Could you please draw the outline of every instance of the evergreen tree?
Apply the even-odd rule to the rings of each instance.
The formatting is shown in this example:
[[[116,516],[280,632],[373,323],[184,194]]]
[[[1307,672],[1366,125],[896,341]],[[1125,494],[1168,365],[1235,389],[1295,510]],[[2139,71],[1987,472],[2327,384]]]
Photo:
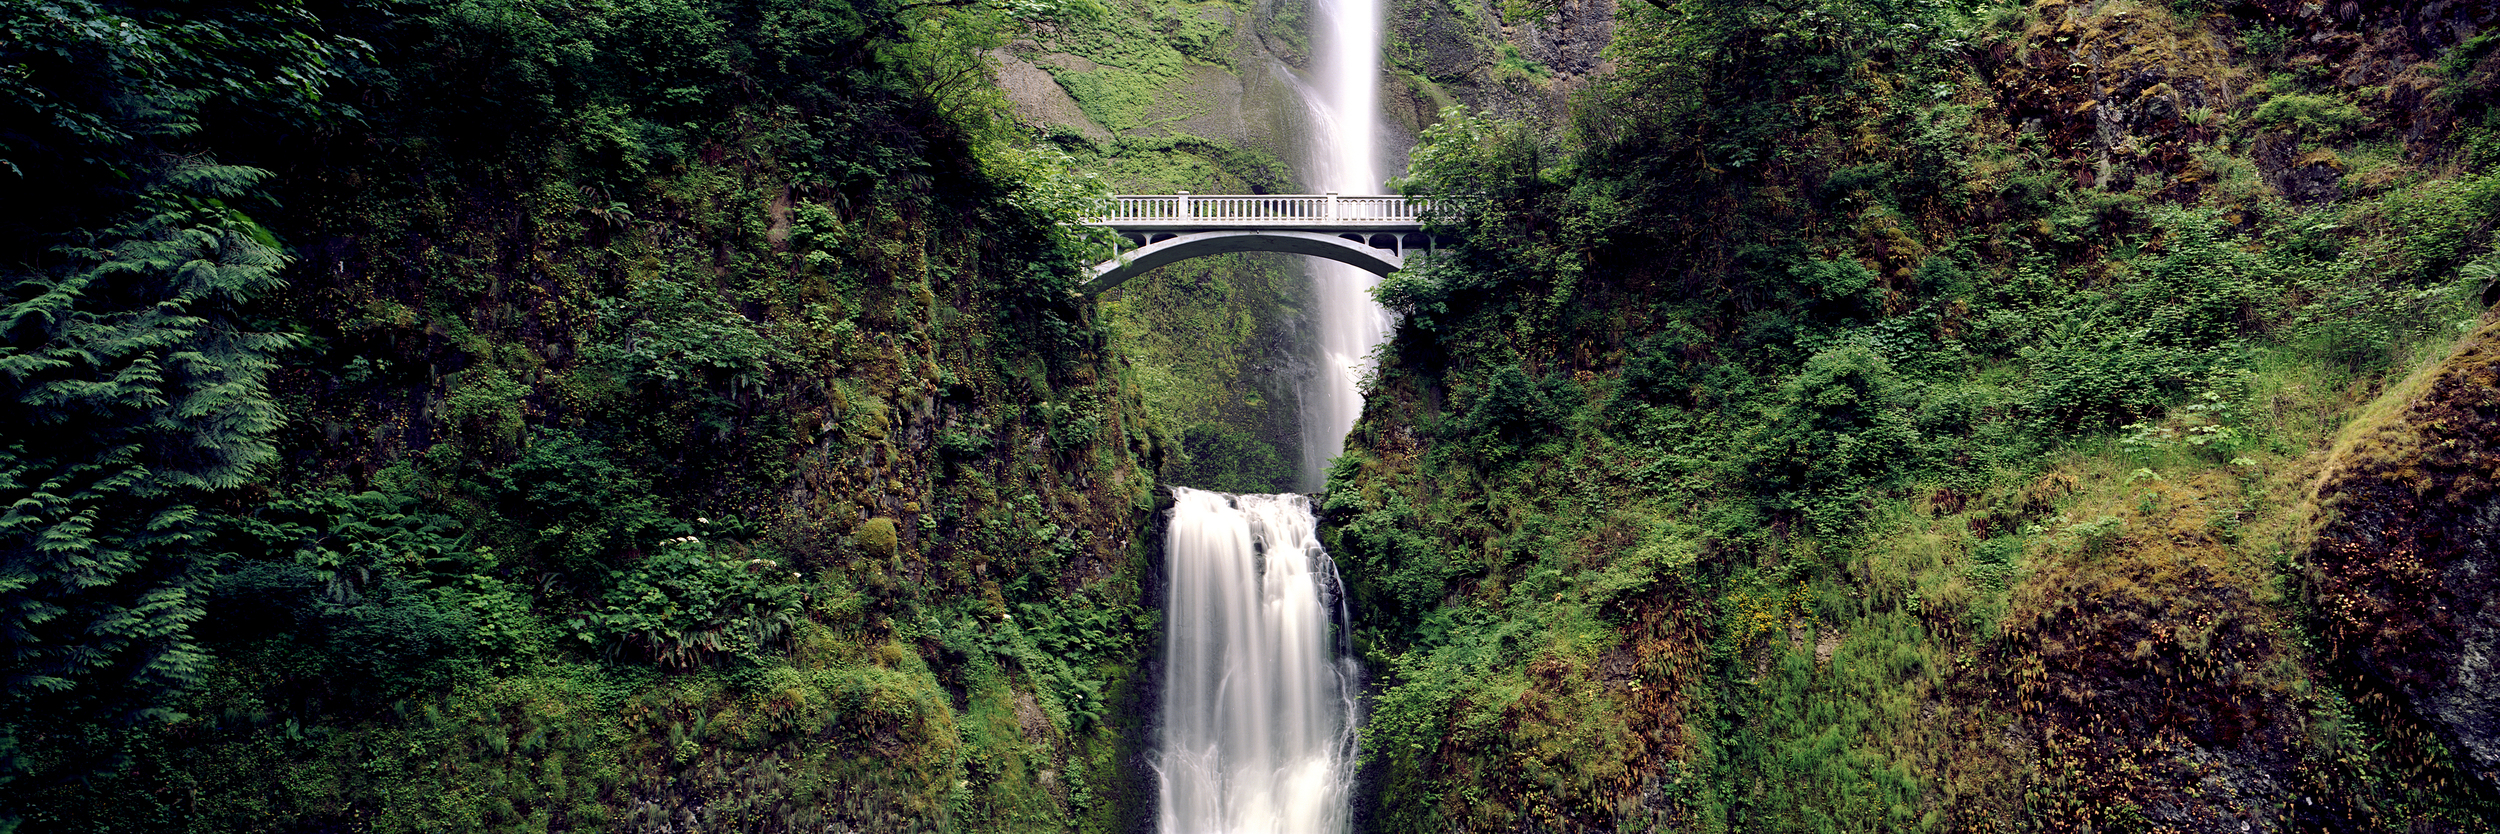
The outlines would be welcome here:
[[[289,335],[256,331],[243,319],[244,304],[278,286],[285,259],[273,235],[243,211],[263,198],[266,170],[219,163],[202,134],[203,113],[234,111],[300,125],[341,111],[319,103],[321,88],[362,45],[322,35],[313,16],[295,3],[167,4],[0,1],[0,178],[9,193],[0,212],[0,744],[0,783],[19,771],[15,750],[71,722],[131,723],[170,715],[170,697],[199,677],[206,659],[189,634],[215,560],[202,550],[205,497],[242,485],[273,452],[270,436],[282,419],[264,381]]]

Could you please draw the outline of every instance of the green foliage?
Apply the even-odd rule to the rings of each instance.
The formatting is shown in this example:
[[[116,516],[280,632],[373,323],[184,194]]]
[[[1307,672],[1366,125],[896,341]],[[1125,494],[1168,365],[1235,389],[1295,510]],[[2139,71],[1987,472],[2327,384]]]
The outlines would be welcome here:
[[[1024,603],[1017,606],[1020,615],[1003,651],[1037,679],[1058,707],[1067,714],[1071,731],[1084,731],[1098,725],[1111,709],[1109,685],[1117,663],[1154,636],[1159,620],[1158,613],[1127,606],[1076,606]]]
[[[616,341],[592,346],[586,352],[593,362],[606,366],[630,383],[663,397],[718,396],[760,390],[773,381],[775,369],[795,364],[797,357],[764,326],[741,315],[716,292],[678,275],[653,275],[633,283],[622,296],[600,299],[601,324],[616,334]]]
[[[1296,474],[1295,469],[1273,446],[1243,431],[1219,424],[1200,423],[1188,426],[1181,433],[1180,446],[1185,458],[1169,470],[1168,477],[1173,482],[1219,491],[1238,493],[1273,493],[1291,491]]]
[[[1715,763],[1723,769],[1725,790],[1714,798],[1732,826],[1755,831],[1826,831],[1864,829],[1923,831],[1940,828],[1941,813],[1920,811],[1926,786],[1907,750],[1888,749],[1869,740],[1901,731],[1914,707],[1905,690],[1927,672],[1917,627],[1898,616],[1866,620],[1830,654],[1829,669],[1820,668],[1815,653],[1793,649],[1779,652],[1774,666],[1756,681],[1756,695],[1726,702],[1728,731]]]
[[[481,457],[503,457],[521,445],[525,432],[524,398],[531,392],[509,372],[499,367],[487,366],[461,372],[450,386],[444,402],[444,414],[459,439],[468,450]]]
[[[249,113],[219,127],[248,134],[256,125],[310,131],[353,111],[321,102],[321,92],[364,51],[361,44],[323,32],[310,12],[287,4],[244,3],[180,9],[75,1],[0,6],[0,173],[21,196],[0,210],[0,421],[31,430],[0,447],[0,631],[0,784],[18,777],[22,734],[40,763],[71,739],[176,717],[173,701],[202,680],[210,664],[193,634],[216,559],[205,549],[205,498],[246,483],[272,456],[280,414],[264,379],[294,339],[250,321],[244,307],[277,287],[285,258],[274,235],[249,213],[264,206],[268,170],[224,163],[200,144],[204,111]],[[0,829],[19,822],[13,808],[0,811]]]
[[[1035,405],[1036,416],[1048,427],[1052,448],[1062,451],[1070,451],[1093,445],[1102,427],[1102,421],[1083,401],[1073,402],[1046,402]]]
[[[658,504],[646,479],[615,461],[605,449],[564,433],[543,433],[519,459],[489,475],[500,513],[519,527],[520,540],[527,545],[525,563],[581,590],[602,589],[630,553],[696,533],[693,527],[668,515]]]
[[[0,131],[0,166],[22,182],[52,186],[77,185],[75,191],[53,193],[80,213],[79,197],[95,190],[116,190],[153,175],[164,164],[147,153],[155,142],[196,133],[202,108],[231,109],[300,130],[355,111],[340,102],[326,101],[323,92],[373,56],[370,45],[326,31],[314,11],[288,2],[249,2],[176,9],[107,0],[64,0],[45,3],[14,3],[0,9],[0,67],[0,105],[11,111],[9,131]],[[23,234],[19,207],[11,209],[10,236]],[[71,221],[100,219],[90,214]]]
[[[797,620],[801,605],[800,575],[785,570],[773,560],[720,552],[695,535],[663,541],[654,553],[619,573],[595,609],[576,616],[566,626],[576,640],[614,656],[630,653],[668,667],[687,668],[725,657],[761,665]]]
[[[1464,278],[1451,274],[1455,267],[1447,260],[1429,259],[1416,266],[1402,269],[1380,279],[1372,291],[1375,301],[1397,316],[1400,326],[1412,328],[1419,332],[1432,332],[1439,328],[1440,318],[1449,311],[1448,297],[1450,280]]]
[[[2300,93],[2284,93],[2268,98],[2250,117],[2258,125],[2292,131],[2321,140],[2337,138],[2367,123],[2370,117],[2353,104],[2331,96]]]
[[[283,257],[215,201],[243,194],[264,175],[251,169],[184,163],[158,172],[134,214],[38,269],[10,271],[6,341],[0,343],[0,421],[46,433],[51,439],[19,438],[0,449],[0,551],[16,554],[0,572],[0,628],[8,646],[0,664],[9,695],[0,699],[0,727],[13,727],[35,712],[67,717],[94,710],[128,717],[162,714],[164,698],[197,680],[204,660],[187,637],[208,563],[193,551],[201,534],[198,500],[208,492],[241,486],[274,451],[270,436],[283,419],[263,382],[278,352],[295,343],[287,335],[256,332],[239,317],[240,305],[275,287]]]
[[[440,126],[454,141],[491,153],[514,149],[509,143],[528,137],[556,136],[611,185],[680,163],[687,152],[683,121],[720,112],[705,99],[731,72],[726,31],[715,4],[677,0],[637,0],[582,8],[579,12],[529,0],[459,0],[412,19],[410,30],[394,35],[435,54],[446,74],[414,89],[424,110],[445,119]]]
[[[1383,761],[1404,764],[1409,768],[1433,760],[1447,736],[1448,711],[1458,694],[1453,677],[1463,670],[1427,662],[1427,657],[1400,654],[1392,659],[1388,677],[1399,682],[1381,693],[1361,729],[1361,749],[1367,763]]]
[[[300,560],[246,562],[222,574],[208,604],[215,625],[203,635],[234,646],[237,657],[337,701],[379,703],[453,675],[469,660],[475,623],[464,606],[452,605],[398,572],[350,562],[327,570]]]
[[[1571,395],[1562,380],[1549,377],[1532,381],[1518,365],[1511,364],[1494,367],[1462,417],[1445,429],[1468,444],[1477,458],[1497,464],[1518,454],[1524,444],[1532,446],[1538,438],[1549,437],[1569,413],[1566,398]]]
[[[2419,345],[2441,345],[2481,308],[2459,298],[2495,272],[2485,177],[2470,167],[2450,178],[2442,140],[2407,138],[2404,153],[2339,145],[2378,134],[2379,91],[2345,87],[2301,25],[2230,22],[2262,61],[2301,68],[2244,103],[2214,101],[2112,146],[2108,91],[2069,83],[2061,56],[2115,34],[2175,72],[2202,61],[2206,3],[2094,7],[1751,1],[1624,4],[1609,52],[1614,72],[1578,94],[1564,131],[1452,112],[1419,143],[1401,188],[1442,199],[1443,257],[1383,281],[1376,297],[1403,320],[1325,503],[1330,541],[1361,604],[1357,632],[1384,680],[1365,738],[1384,830],[1903,831],[2072,826],[2074,796],[2146,796],[2099,819],[2147,825],[2153,803],[2421,826],[2449,811],[2409,810],[2363,819],[2174,787],[2213,760],[2275,774],[2316,748],[2261,735],[2303,725],[2253,692],[2187,696],[2234,704],[2248,734],[2178,746],[2164,732],[2109,725],[2108,690],[2131,675],[2081,671],[2092,683],[2039,683],[2023,647],[2129,642],[2204,619],[2178,614],[2084,622],[2064,612],[2212,588],[2270,612],[2282,590],[2256,566],[2300,541],[2300,450],[2313,449]],[[2358,200],[2294,208],[2273,197],[2245,153],[2260,130],[2267,152],[2373,159],[2347,174]],[[2448,60],[2456,102],[2483,100],[2485,44]],[[1591,725],[1672,741],[1617,755]],[[1539,762],[1537,738],[1572,738],[1567,769]],[[2089,689],[2102,703],[2042,708],[2041,700]]]
[[[1051,30],[1046,41],[1052,48],[1085,58],[1094,65],[1081,70],[1050,63],[1043,64],[1089,119],[1118,136],[1196,114],[1207,105],[1174,95],[1185,88],[1193,64],[1228,64],[1232,35],[1220,23],[1203,19],[1198,4],[1145,4],[1146,14],[1095,15],[1068,19]]]
[[[1354,509],[1354,514],[1337,527],[1330,550],[1354,569],[1344,572],[1363,599],[1378,601],[1383,610],[1373,616],[1379,621],[1411,627],[1443,600],[1451,580],[1463,573],[1463,566],[1452,563],[1445,548],[1417,529],[1424,523],[1402,491],[1388,490],[1378,506],[1345,506],[1334,497],[1347,494],[1335,487],[1344,477],[1332,472],[1332,515]]]
[[[1838,531],[1852,523],[1868,491],[1886,486],[1905,472],[1910,463],[1903,454],[1917,439],[1909,414],[1910,394],[1888,361],[1866,346],[1850,344],[1823,351],[1806,360],[1798,375],[1781,388],[1779,403],[1762,424],[1754,452],[1746,466],[1753,488],[1773,510],[1800,512],[1824,531]]]
[[[472,546],[472,537],[449,516],[424,511],[415,497],[374,492],[352,494],[320,492],[274,501],[247,514],[222,519],[215,544],[239,556],[216,580],[201,630],[202,638],[261,665],[290,687],[314,689],[353,705],[385,700],[459,674],[463,665],[480,660],[505,669],[547,647],[547,628],[532,612],[529,597],[504,579],[494,551]]]
[[[1693,402],[1703,369],[1695,359],[1710,347],[1709,335],[1683,320],[1673,320],[1635,346],[1623,366],[1620,378],[1621,391],[1632,399],[1689,405]]]
[[[1809,260],[1789,268],[1790,278],[1815,296],[1828,309],[1817,311],[1828,318],[1843,320],[1863,318],[1872,310],[1880,309],[1884,290],[1878,277],[1872,270],[1853,260],[1837,261]]]
[[[2389,194],[2385,200],[2391,219],[2402,232],[2401,243],[2410,270],[2391,279],[2431,284],[2452,280],[2455,272],[2476,254],[2492,251],[2495,229],[2500,227],[2500,174],[2484,173],[2431,182]]]
[[[1103,335],[1067,293],[1091,246],[1088,232],[1062,226],[1103,190],[1006,121],[983,62],[1024,21],[1084,13],[1084,4],[632,0],[584,5],[517,0],[412,4],[10,4],[0,8],[0,175],[54,199],[0,208],[9,293],[0,377],[15,424],[42,431],[7,441],[9,554],[2,613],[11,685],[0,723],[13,813],[46,830],[242,829],[525,830],[670,824],[688,813],[744,829],[1027,830],[1039,818],[1111,830],[1135,807],[1117,752],[1138,716],[1118,707],[1141,627],[1077,612],[1021,656],[1088,664],[1016,679],[968,704],[948,697],[963,668],[892,639],[934,597],[960,598],[998,579],[1022,599],[1064,583],[1134,609],[1136,554],[1114,548],[1144,520],[1134,400],[1095,373]],[[951,483],[926,469],[931,414],[991,414],[985,437],[1060,437],[1060,449],[986,443],[994,468]],[[932,553],[902,552],[853,576],[844,540],[876,487]],[[990,489],[1034,490],[1078,482],[1084,498],[1019,505],[1013,539],[983,574],[983,530],[961,511]],[[1017,691],[1043,693],[1047,749],[1018,732]]]

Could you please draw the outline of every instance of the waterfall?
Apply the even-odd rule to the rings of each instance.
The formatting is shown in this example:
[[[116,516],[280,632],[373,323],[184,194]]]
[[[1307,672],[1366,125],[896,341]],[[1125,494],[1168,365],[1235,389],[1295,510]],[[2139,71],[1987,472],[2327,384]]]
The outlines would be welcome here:
[[[1304,104],[1312,130],[1305,175],[1318,190],[1350,194],[1378,194],[1386,189],[1377,167],[1379,60],[1382,26],[1382,0],[1314,0],[1314,85],[1288,79]],[[1302,490],[1315,492],[1323,489],[1328,463],[1343,451],[1344,437],[1359,417],[1362,404],[1359,383],[1372,350],[1389,336],[1391,320],[1370,295],[1376,276],[1350,265],[1314,259],[1311,267],[1317,318],[1317,377],[1301,392]]]
[[[1332,564],[1318,544],[1309,499],[1297,494],[1241,496],[1177,487],[1166,552],[1169,560],[1163,742],[1157,767],[1160,785],[1160,831],[1166,834],[1333,834],[1346,830],[1354,741],[1354,662],[1336,623],[1344,622],[1342,596]]]
[[[1357,668],[1343,630],[1347,617],[1333,564],[1318,543],[1309,499],[1301,495],[1235,495],[1177,487],[1167,543],[1168,581],[1162,744],[1157,764],[1162,834],[1341,834],[1349,828],[1349,790],[1355,750]],[[1382,0],[1316,0],[1314,83],[1286,76],[1305,106],[1311,131],[1305,177],[1320,190],[1349,194],[1380,194],[1385,185],[1374,164]],[[1371,298],[1372,274],[1330,260],[1312,263],[1317,323],[1316,368],[1301,392],[1302,489],[1317,492],[1361,409],[1360,379],[1372,350],[1388,336],[1391,319]]]

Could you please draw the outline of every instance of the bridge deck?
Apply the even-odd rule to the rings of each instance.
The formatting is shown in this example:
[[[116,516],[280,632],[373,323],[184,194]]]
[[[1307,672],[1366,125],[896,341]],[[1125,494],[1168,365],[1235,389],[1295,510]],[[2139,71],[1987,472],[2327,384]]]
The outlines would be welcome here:
[[[1392,195],[1191,195],[1185,192],[1172,195],[1115,195],[1109,214],[1085,219],[1087,225],[1104,226],[1123,232],[1197,231],[1239,229],[1294,229],[1320,231],[1421,231],[1421,214],[1430,208],[1429,202]]]

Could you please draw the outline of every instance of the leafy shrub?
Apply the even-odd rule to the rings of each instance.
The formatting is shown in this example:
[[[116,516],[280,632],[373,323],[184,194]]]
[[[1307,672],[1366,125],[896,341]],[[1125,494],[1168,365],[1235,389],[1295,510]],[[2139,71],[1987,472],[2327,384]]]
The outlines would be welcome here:
[[[446,393],[443,409],[444,417],[465,448],[479,457],[500,457],[519,446],[524,436],[524,400],[532,391],[502,367],[482,366],[460,372]]]
[[[1034,406],[1036,414],[1048,427],[1050,443],[1055,450],[1063,452],[1073,451],[1091,446],[1101,429],[1101,419],[1094,410],[1083,405],[1063,402],[1044,402]]]
[[[1637,605],[1640,599],[1659,590],[1663,579],[1670,583],[1688,578],[1699,557],[1702,536],[1699,528],[1683,523],[1665,522],[1644,533],[1639,543],[1623,556],[1615,560],[1584,585],[1587,603],[1612,616],[1620,616]]]
[[[2165,209],[2150,214],[2162,234],[2160,254],[2145,261],[2140,275],[2122,288],[2114,315],[2118,321],[2141,323],[2143,339],[2155,344],[2195,350],[2214,348],[2253,331],[2271,318],[2261,307],[2280,291],[2267,280],[2271,275],[2254,258],[2221,237],[2223,222],[2215,211]]]
[[[615,564],[658,540],[692,532],[687,525],[666,515],[643,477],[612,460],[605,448],[560,432],[548,432],[512,464],[492,473],[488,478],[503,516],[521,525],[533,564],[584,589],[604,587]]]
[[[2206,357],[2194,351],[2146,345],[2127,332],[2086,334],[2069,329],[2052,342],[2024,350],[2022,359],[2030,375],[2027,411],[2041,430],[2108,428],[2153,412],[2172,398],[2204,367]]]
[[[202,637],[261,658],[297,685],[361,696],[386,697],[435,681],[482,648],[498,650],[477,628],[476,610],[454,588],[467,583],[483,558],[468,547],[468,537],[446,516],[422,512],[413,497],[373,492],[354,494],[323,492],[278,500],[249,514],[224,520],[217,542],[241,557],[217,581],[210,593]],[[518,620],[503,616],[494,626],[506,637],[535,631],[524,606]]]
[[[1851,343],[1816,353],[1780,391],[1779,404],[1761,425],[1747,463],[1753,490],[1774,509],[1799,511],[1825,529],[1836,529],[1854,521],[1857,504],[1866,490],[1889,483],[1903,471],[1916,436],[1910,418],[1910,395],[1888,361],[1865,345]]]
[[[1341,561],[1355,568],[1344,572],[1366,604],[1382,611],[1385,621],[1411,624],[1442,601],[1450,581],[1463,573],[1465,569],[1449,560],[1443,546],[1409,527],[1420,523],[1404,493],[1388,489],[1378,505],[1358,512],[1337,529],[1332,549]]]
[[[2279,129],[2292,129],[2314,137],[2323,138],[2335,137],[2369,122],[2369,116],[2353,104],[2331,96],[2295,93],[2273,96],[2257,108],[2252,118],[2256,124]]]
[[[1419,264],[1392,273],[1380,279],[1371,292],[1381,306],[1397,315],[1401,324],[1426,333],[1434,332],[1448,312],[1448,286],[1446,273],[1458,268],[1446,258],[1420,259]]]
[[[961,429],[951,427],[940,432],[935,444],[941,456],[948,460],[960,462],[976,461],[988,455],[994,443],[987,426],[975,426]]]
[[[1992,590],[2003,590],[2009,587],[2019,567],[2019,561],[2025,550],[2024,540],[2009,535],[1975,541],[1968,550],[1969,560],[1964,573],[1975,585]]]
[[[578,615],[567,624],[576,640],[614,656],[629,653],[671,667],[686,668],[727,656],[760,663],[764,651],[779,642],[797,620],[803,599],[797,576],[771,560],[724,555],[690,536],[668,541],[649,557],[622,573],[602,598],[598,609]]]
[[[756,390],[772,379],[775,368],[796,363],[796,356],[776,342],[767,326],[747,319],[716,291],[679,276],[661,275],[634,280],[624,296],[600,299],[600,321],[615,336],[585,349],[585,356],[619,374],[629,382],[673,394],[703,391]]]
[[[1867,318],[1882,308],[1883,289],[1878,275],[1858,261],[1812,259],[1789,268],[1790,278],[1809,291],[1818,303],[1816,313],[1824,320],[1841,321]]]
[[[1050,696],[1069,714],[1073,731],[1083,731],[1106,714],[1109,708],[1103,666],[1124,660],[1154,633],[1158,619],[1153,612],[1127,605],[1105,606],[1073,606],[1061,604],[1019,603],[1010,638],[1022,640],[1011,653],[1048,688]]]
[[[2411,261],[2413,282],[2432,283],[2449,280],[2457,269],[2475,255],[2493,249],[2492,229],[2500,220],[2500,172],[2433,182],[2387,195],[2387,205],[2402,234],[2399,242]]]
[[[1453,428],[1485,461],[1499,463],[1516,455],[1520,444],[1551,435],[1568,412],[1563,404],[1565,383],[1555,377],[1532,381],[1517,364],[1498,366],[1488,375],[1480,392]]]
[[[1707,367],[1696,361],[1695,355],[1710,344],[1708,334],[1678,318],[1635,345],[1624,364],[1619,378],[1621,392],[1639,400],[1690,405],[1695,401],[1695,390],[1700,384]]]
[[[404,576],[366,564],[355,581],[298,561],[258,561],[245,564],[221,576],[208,603],[217,624],[209,633],[223,643],[243,645],[299,686],[328,695],[388,699],[415,687],[436,684],[469,659],[475,622],[463,607],[452,605]]]

